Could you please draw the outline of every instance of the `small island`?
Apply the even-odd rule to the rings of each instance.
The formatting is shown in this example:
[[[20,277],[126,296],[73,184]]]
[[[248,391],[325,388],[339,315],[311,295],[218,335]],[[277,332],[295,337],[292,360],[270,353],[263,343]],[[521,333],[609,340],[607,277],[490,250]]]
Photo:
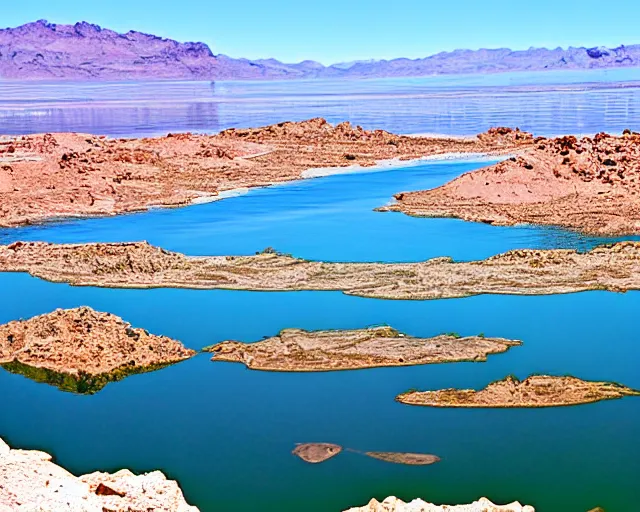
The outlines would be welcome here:
[[[0,326],[0,366],[11,372],[22,374],[34,380],[54,385],[62,390],[91,395],[103,388],[107,383],[120,380],[129,375],[152,371],[189,358],[195,355],[195,351],[186,348],[179,342],[163,336],[152,335],[143,329],[135,328],[118,317],[109,313],[97,312],[86,306],[74,309],[59,310],[27,320],[15,321]]]
[[[400,366],[469,361],[486,361],[488,355],[502,353],[515,346],[521,345],[520,341],[480,336],[462,337],[454,333],[428,338],[416,338],[403,334],[388,326],[354,330],[307,331],[300,329],[285,329],[276,336],[254,343],[227,341],[204,349],[215,354],[211,360],[244,363],[248,368],[257,370],[303,372],[345,370],[391,366]]]
[[[522,381],[511,375],[502,380],[491,383],[481,391],[466,389],[448,389],[433,391],[410,391],[399,395],[396,399],[403,404],[433,407],[456,408],[535,408],[577,405],[622,398],[628,396],[640,396],[640,392],[615,383],[607,382],[591,382],[568,376],[559,377],[542,375],[535,375]]]

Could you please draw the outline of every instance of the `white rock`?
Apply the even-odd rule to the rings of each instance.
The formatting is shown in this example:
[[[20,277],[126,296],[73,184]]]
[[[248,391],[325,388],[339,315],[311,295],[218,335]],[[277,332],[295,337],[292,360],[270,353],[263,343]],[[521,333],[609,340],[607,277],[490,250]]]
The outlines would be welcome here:
[[[506,505],[496,505],[487,499],[483,498],[471,504],[463,505],[435,505],[419,499],[414,500],[410,503],[406,503],[399,499],[393,496],[387,498],[381,503],[374,499],[371,500],[367,506],[352,508],[344,512],[535,512],[534,508],[530,506],[523,506],[516,502]]]
[[[159,471],[136,476],[128,470],[122,470],[112,474],[98,472],[82,476],[78,478],[52,462],[49,454],[37,451],[12,450],[0,438],[0,512],[147,512],[151,510],[155,512],[199,512],[197,508],[187,504],[177,482],[169,480]],[[124,495],[97,495],[95,491],[101,483],[111,490]]]

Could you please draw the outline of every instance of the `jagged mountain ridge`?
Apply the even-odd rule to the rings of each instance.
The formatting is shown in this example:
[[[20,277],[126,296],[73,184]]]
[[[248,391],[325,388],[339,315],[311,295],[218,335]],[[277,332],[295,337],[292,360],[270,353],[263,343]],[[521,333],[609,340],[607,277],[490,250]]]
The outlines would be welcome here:
[[[69,80],[185,79],[190,80],[330,78],[366,78],[419,76],[439,74],[481,73],[567,69],[584,69],[640,66],[640,45],[612,47],[554,49],[535,48],[519,51],[505,49],[455,50],[417,59],[369,60],[325,66],[315,61],[305,61],[295,64],[283,63],[274,59],[247,60],[214,54],[206,44],[195,42],[180,43],[176,41],[134,31],[121,34],[84,21],[72,25],[58,25],[42,20],[17,27],[0,30],[0,79]]]

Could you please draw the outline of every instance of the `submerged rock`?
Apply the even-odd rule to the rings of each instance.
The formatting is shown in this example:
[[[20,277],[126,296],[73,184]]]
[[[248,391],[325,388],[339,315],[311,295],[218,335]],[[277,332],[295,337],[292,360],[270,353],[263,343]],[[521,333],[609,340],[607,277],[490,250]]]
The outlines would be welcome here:
[[[395,497],[389,497],[381,503],[374,499],[371,500],[367,506],[352,508],[344,512],[535,512],[534,508],[530,506],[523,506],[516,502],[508,505],[496,505],[487,499],[483,498],[471,504],[463,505],[436,505],[417,499],[409,503],[404,502]]]
[[[63,390],[87,394],[97,392],[110,382],[120,380],[129,375],[151,371],[192,357],[196,352],[186,348],[179,342],[166,337],[153,335],[142,329],[134,328],[115,315],[97,312],[87,307],[66,310],[59,310],[27,320],[15,321],[0,326],[0,366],[11,372],[22,374],[34,380],[54,385]]]
[[[568,376],[560,377],[538,375],[530,377],[522,381],[513,376],[509,376],[502,380],[490,384],[482,390],[448,389],[433,391],[411,391],[398,396],[397,400],[403,404],[437,407],[494,408],[532,408],[576,405],[621,398],[628,396],[640,396],[640,392],[615,383],[605,382],[591,382]]]
[[[213,361],[241,362],[251,369],[275,371],[318,371],[341,370],[391,366],[400,366],[467,361],[486,361],[487,355],[505,352],[511,347],[521,345],[520,341],[480,336],[462,337],[456,334],[445,334],[430,338],[416,338],[403,334],[388,326],[354,330],[307,331],[298,329],[285,329],[276,336],[254,343],[224,342],[205,349],[214,353]]]
[[[300,444],[294,449],[292,453],[308,463],[321,463],[337,455],[342,451],[342,447],[336,444],[324,443],[306,443],[304,444]]]
[[[126,469],[113,474],[97,473],[77,477],[52,462],[52,456],[43,452],[12,449],[0,438],[0,510],[23,512],[197,512],[197,508],[187,504],[177,483],[168,479],[159,471],[136,476]]]
[[[387,462],[399,464],[412,465],[430,465],[438,462],[441,460],[438,456],[427,454],[412,453],[392,452],[363,452],[367,456]]]

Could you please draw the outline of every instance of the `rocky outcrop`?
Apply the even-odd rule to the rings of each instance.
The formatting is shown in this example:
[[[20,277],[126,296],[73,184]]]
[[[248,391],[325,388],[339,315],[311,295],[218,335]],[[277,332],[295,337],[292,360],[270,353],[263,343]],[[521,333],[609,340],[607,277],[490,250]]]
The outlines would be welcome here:
[[[304,178],[307,170],[315,168],[371,167],[381,160],[409,160],[452,152],[501,154],[530,144],[530,140],[497,133],[488,133],[479,138],[459,139],[399,136],[380,130],[369,131],[347,123],[332,125],[319,118],[296,123],[286,123],[254,129],[228,130],[217,135],[170,134],[165,137],[137,139],[109,139],[92,135],[65,133],[0,138],[0,227],[26,224],[64,217],[118,214],[143,210],[157,206],[174,207],[219,199],[225,191],[265,186]]]
[[[121,34],[88,22],[80,22],[73,25],[60,25],[41,20],[17,27],[0,30],[0,78],[84,80],[172,79],[213,80],[236,79],[363,78],[464,73],[604,68],[637,66],[640,62],[640,45],[622,46],[615,48],[607,47],[555,49],[534,48],[522,51],[503,49],[458,50],[436,54],[425,58],[359,61],[328,66],[309,60],[294,64],[283,63],[273,59],[236,59],[223,55],[214,55],[206,44],[195,42],[184,43],[134,31]]]
[[[241,362],[251,369],[274,371],[320,371],[343,370],[390,366],[401,366],[468,361],[486,361],[488,354],[503,353],[512,347],[521,345],[520,341],[480,336],[462,337],[456,334],[445,334],[430,338],[416,338],[405,335],[387,326],[355,330],[309,331],[297,329],[285,329],[276,336],[253,343],[227,341],[204,349],[214,353],[213,361]]]
[[[177,482],[169,480],[159,471],[141,475],[136,475],[125,469],[113,474],[97,473],[76,477],[61,467],[52,462],[52,456],[43,452],[12,449],[0,438],[0,510],[16,512],[148,512],[198,512],[197,508],[187,504]]]
[[[395,497],[388,497],[382,502],[372,499],[369,504],[363,507],[352,508],[344,512],[535,512],[534,508],[530,506],[523,506],[516,502],[508,505],[496,505],[487,499],[483,498],[471,504],[463,505],[436,505],[417,499],[409,503],[404,502]]]
[[[77,285],[122,288],[177,288],[255,290],[261,291],[332,290],[363,297],[414,300],[465,297],[480,294],[508,294],[531,295],[568,293],[592,290],[624,291],[640,289],[640,242],[623,242],[608,246],[601,246],[583,254],[572,250],[515,250],[480,261],[455,262],[448,258],[438,258],[418,263],[339,263],[304,260],[270,251],[251,256],[188,257],[143,243],[52,244],[40,242],[16,242],[7,246],[0,245],[0,272],[26,272],[46,280]]]
[[[477,408],[532,408],[576,405],[622,398],[628,396],[640,396],[640,392],[615,383],[605,382],[590,382],[567,376],[563,377],[536,375],[521,381],[513,376],[492,383],[480,391],[472,390],[450,389],[431,391],[409,391],[398,396],[397,400],[403,404],[436,407]]]
[[[395,203],[380,210],[399,211],[415,216],[436,217],[454,217],[498,225],[512,225],[525,223],[561,226],[596,235],[640,235],[640,134],[627,131],[621,137],[600,133],[593,137],[578,138],[570,136],[549,139],[540,137],[534,140],[534,145],[520,154],[490,167],[468,173],[441,187],[429,191],[408,192],[397,195]]]
[[[53,384],[64,390],[83,393],[96,393],[109,382],[116,381],[132,374],[151,371],[192,357],[196,352],[185,348],[181,343],[166,337],[153,335],[142,329],[134,328],[115,315],[97,312],[87,307],[66,310],[59,310],[27,320],[15,321],[0,326],[0,365],[10,371],[23,374],[36,380]]]

